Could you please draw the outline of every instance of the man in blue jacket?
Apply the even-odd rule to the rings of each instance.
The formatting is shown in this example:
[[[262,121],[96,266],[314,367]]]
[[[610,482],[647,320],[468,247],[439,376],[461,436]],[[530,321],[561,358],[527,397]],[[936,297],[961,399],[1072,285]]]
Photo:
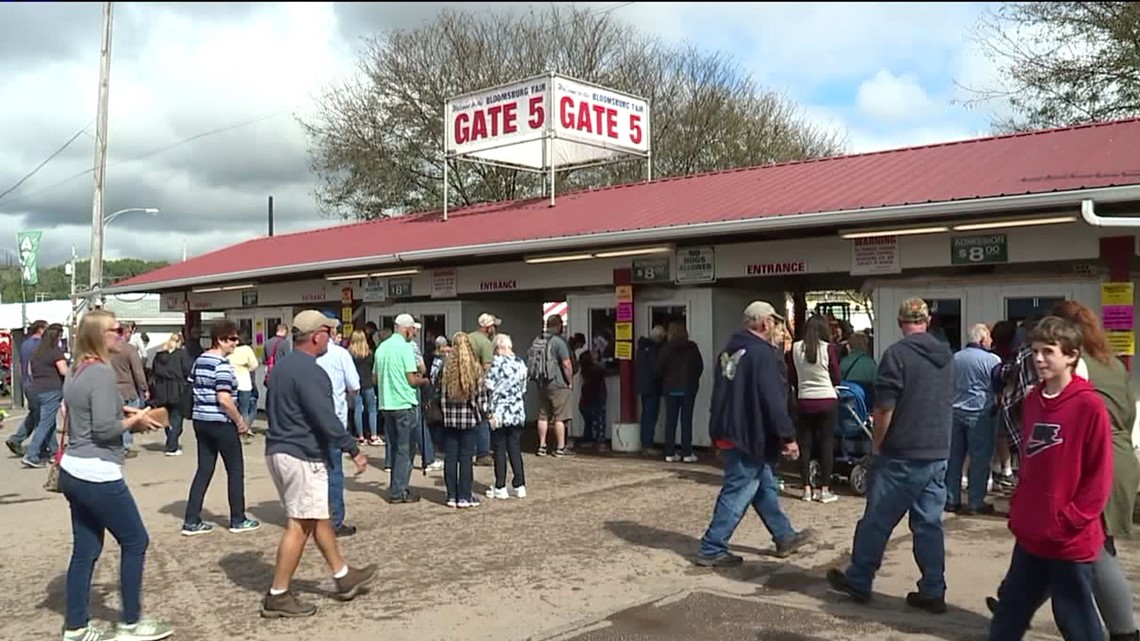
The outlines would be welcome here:
[[[780,506],[774,468],[781,454],[794,460],[799,455],[794,428],[787,406],[787,380],[780,374],[779,363],[782,356],[769,340],[773,328],[784,320],[770,303],[756,300],[744,310],[744,326],[731,337],[716,364],[710,422],[710,435],[715,445],[725,452],[724,480],[709,527],[701,541],[696,564],[707,567],[731,567],[741,565],[743,558],[728,551],[727,544],[748,507],[753,507],[772,535],[778,557],[786,558],[810,538],[810,530],[796,530]]]

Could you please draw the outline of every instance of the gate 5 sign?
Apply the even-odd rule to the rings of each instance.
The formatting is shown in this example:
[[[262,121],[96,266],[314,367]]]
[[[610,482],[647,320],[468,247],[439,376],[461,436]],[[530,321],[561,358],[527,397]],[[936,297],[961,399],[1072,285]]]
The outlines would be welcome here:
[[[1008,259],[1007,238],[1005,234],[993,234],[989,235],[960,236],[952,238],[951,255],[951,265],[1007,263]]]

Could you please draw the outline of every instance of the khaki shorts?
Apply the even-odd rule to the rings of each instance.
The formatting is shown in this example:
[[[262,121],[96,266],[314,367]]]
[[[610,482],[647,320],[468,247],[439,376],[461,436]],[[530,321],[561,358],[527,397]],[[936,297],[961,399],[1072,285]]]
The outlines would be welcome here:
[[[539,388],[539,398],[538,421],[568,421],[572,419],[571,396],[571,389],[546,386]]]
[[[326,463],[305,461],[283,453],[273,453],[266,456],[268,471],[283,504],[288,518],[302,520],[326,520],[330,518],[329,499],[329,478]]]

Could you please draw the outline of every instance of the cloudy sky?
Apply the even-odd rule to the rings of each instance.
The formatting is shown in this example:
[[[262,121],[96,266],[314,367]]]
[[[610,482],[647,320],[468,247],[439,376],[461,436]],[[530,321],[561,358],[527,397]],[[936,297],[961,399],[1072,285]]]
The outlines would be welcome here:
[[[315,183],[307,168],[306,142],[294,117],[306,114],[321,88],[351,73],[361,37],[388,28],[421,25],[448,3],[146,3],[116,3],[110,97],[105,212],[134,207],[159,207],[158,216],[129,212],[107,227],[106,256],[179,260],[185,243],[190,256],[266,233],[266,198],[273,194],[278,233],[336,224],[318,213],[311,194]],[[788,3],[723,4],[611,2],[585,3],[660,37],[732,53],[762,84],[783,92],[802,106],[808,118],[846,132],[851,151],[868,151],[972,137],[988,131],[989,107],[969,109],[952,103],[964,93],[956,86],[992,87],[995,72],[968,39],[968,31],[989,3],[904,4]],[[0,192],[7,190],[79,131],[87,131],[0,204],[0,247],[13,251],[17,230],[44,229],[40,265],[62,263],[76,244],[80,258],[89,256],[93,159],[101,19],[101,3],[1,3],[0,12],[0,132]]]

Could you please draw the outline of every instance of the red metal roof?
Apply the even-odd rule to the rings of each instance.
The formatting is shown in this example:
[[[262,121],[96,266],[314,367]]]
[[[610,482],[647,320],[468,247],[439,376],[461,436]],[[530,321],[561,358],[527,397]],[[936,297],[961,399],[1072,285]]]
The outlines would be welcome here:
[[[431,250],[713,222],[902,205],[1140,184],[1140,118],[1122,121],[687,176],[558,195],[554,209],[543,199],[483,204],[450,211],[445,223],[438,212],[414,214],[397,218],[334,226],[291,234],[254,239],[116,283],[115,288],[174,281],[342,259],[361,258],[421,250]]]

